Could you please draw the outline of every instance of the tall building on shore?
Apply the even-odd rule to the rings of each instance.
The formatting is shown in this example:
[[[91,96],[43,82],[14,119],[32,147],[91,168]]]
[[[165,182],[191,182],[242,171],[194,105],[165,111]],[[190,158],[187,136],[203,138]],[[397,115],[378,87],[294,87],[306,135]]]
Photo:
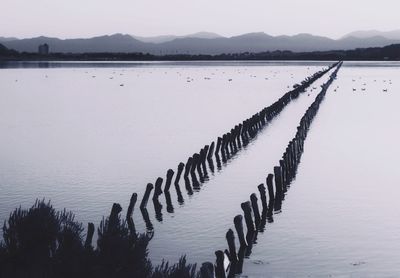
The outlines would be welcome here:
[[[47,43],[39,45],[38,49],[38,53],[42,55],[45,55],[49,54],[49,45]]]

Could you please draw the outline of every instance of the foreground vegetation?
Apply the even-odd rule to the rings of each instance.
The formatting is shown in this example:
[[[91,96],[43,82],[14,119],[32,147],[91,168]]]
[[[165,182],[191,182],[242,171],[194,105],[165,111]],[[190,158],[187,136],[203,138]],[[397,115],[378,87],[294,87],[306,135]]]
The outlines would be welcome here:
[[[93,224],[89,223],[85,240],[84,229],[82,223],[77,222],[73,213],[65,210],[61,211],[56,211],[49,202],[38,201],[29,209],[18,208],[13,211],[5,222],[3,228],[3,240],[0,244],[0,277],[22,277],[26,278],[47,277],[55,278],[62,277],[94,277],[98,278],[121,277],[152,277],[156,278],[171,277],[201,277],[196,271],[196,265],[187,264],[184,256],[177,264],[171,265],[165,262],[158,266],[153,266],[148,257],[148,244],[151,239],[148,235],[136,233],[128,221],[121,219],[120,213],[122,209],[118,204],[114,204],[110,215],[102,220],[97,232],[98,236],[97,247],[93,248],[92,241],[94,230]]]

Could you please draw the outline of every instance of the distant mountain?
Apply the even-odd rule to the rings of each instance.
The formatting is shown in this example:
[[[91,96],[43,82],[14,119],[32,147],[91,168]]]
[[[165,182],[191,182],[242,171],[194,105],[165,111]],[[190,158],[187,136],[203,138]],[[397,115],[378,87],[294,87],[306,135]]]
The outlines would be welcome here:
[[[9,41],[2,43],[7,47],[23,52],[37,52],[40,44],[48,43],[51,52],[77,53],[92,52],[151,52],[155,51],[151,44],[145,43],[133,38],[132,36],[120,34],[116,34],[101,36],[85,39],[66,39],[64,40],[56,38],[46,37],[43,36],[34,38]]]
[[[238,36],[228,37],[223,37],[216,34],[203,32],[185,36],[167,39],[166,37],[155,39],[145,42],[139,39],[129,35],[118,34],[102,36],[84,39],[68,39],[62,40],[57,38],[43,37],[32,38],[30,39],[13,40],[2,42],[6,47],[19,51],[36,52],[40,44],[47,43],[50,47],[50,52],[79,53],[90,52],[94,53],[103,52],[122,53],[135,52],[139,52],[155,54],[211,54],[253,52],[260,52],[280,50],[286,50],[296,52],[325,51],[332,50],[346,50],[358,48],[381,47],[392,44],[400,43],[400,39],[391,39],[381,36],[376,36],[361,38],[354,36],[347,36],[338,40],[334,40],[326,37],[316,36],[309,34],[300,34],[292,36],[272,36],[262,32],[245,34]]]
[[[174,39],[183,38],[194,38],[211,39],[223,37],[215,33],[207,32],[200,32],[196,33],[182,36],[170,35],[165,35],[149,37],[145,37],[132,35],[132,37],[138,40],[143,42],[154,43],[162,43],[174,40]]]
[[[400,43],[400,40],[391,40],[381,37],[376,37],[365,39],[350,37],[344,39],[336,40],[324,37],[307,34],[301,34],[293,36],[272,36],[261,32],[259,33],[250,33],[238,36],[227,38],[218,38],[205,40],[196,38],[185,38],[177,39],[167,42],[158,45],[162,53],[171,54],[179,53],[194,54],[213,54],[228,53],[251,52],[257,52],[281,50],[287,50],[297,52],[319,51],[338,50],[347,50],[357,48],[380,47],[396,43]]]
[[[13,37],[0,37],[0,43],[3,42],[15,40],[17,40],[17,38]]]
[[[359,38],[364,38],[379,37],[383,37],[387,39],[394,40],[400,40],[400,28],[399,30],[387,31],[370,30],[356,31],[348,34],[343,37],[344,38],[352,37]]]

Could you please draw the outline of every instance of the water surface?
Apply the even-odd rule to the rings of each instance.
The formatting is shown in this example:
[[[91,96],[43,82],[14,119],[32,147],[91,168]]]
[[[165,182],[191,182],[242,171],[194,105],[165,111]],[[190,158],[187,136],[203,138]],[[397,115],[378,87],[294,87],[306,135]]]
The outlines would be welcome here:
[[[51,199],[56,208],[67,208],[75,212],[79,221],[98,223],[109,211],[113,202],[118,202],[126,209],[131,194],[137,191],[140,200],[146,184],[166,175],[167,168],[176,169],[177,164],[243,120],[276,100],[294,84],[330,63],[257,62],[69,63],[14,65],[0,70],[0,221],[4,221],[11,210],[20,205],[27,208],[38,198]],[[252,276],[299,277],[335,275],[341,277],[393,277],[399,275],[397,255],[400,250],[396,183],[399,177],[395,160],[399,154],[397,144],[399,137],[397,103],[400,86],[397,81],[400,71],[399,63],[345,63],[312,125],[298,175],[284,203],[283,210],[259,237],[252,254],[245,263],[244,274]],[[149,213],[154,229],[154,237],[150,244],[150,256],[156,263],[164,259],[175,261],[186,252],[190,262],[213,261],[215,249],[226,249],[225,234],[236,214],[241,213],[240,206],[265,178],[280,158],[289,140],[294,136],[299,120],[318,92],[311,89],[293,102],[244,150],[219,171],[215,172],[199,191],[190,196],[181,184],[185,204],[178,204],[175,190],[170,190],[175,213],[166,212],[164,195],[160,197],[163,207],[162,223],[155,218],[153,206],[149,202]],[[141,215],[137,209],[134,218],[138,231],[146,231]],[[316,88],[326,80],[327,76],[315,83]]]

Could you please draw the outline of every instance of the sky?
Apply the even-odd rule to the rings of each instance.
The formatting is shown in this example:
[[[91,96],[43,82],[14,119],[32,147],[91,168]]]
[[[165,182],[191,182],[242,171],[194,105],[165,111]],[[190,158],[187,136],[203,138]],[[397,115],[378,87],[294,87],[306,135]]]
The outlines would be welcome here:
[[[24,38],[42,35],[63,38],[90,37],[100,35],[119,33],[130,34],[141,36],[150,36],[171,34],[176,35],[183,35],[201,31],[213,32],[226,36],[232,36],[252,32],[263,32],[273,35],[292,35],[300,33],[308,33],[336,38],[356,30],[368,30],[375,29],[385,31],[400,29],[400,21],[399,16],[400,0],[337,0],[333,1],[319,0],[170,0],[23,0],[0,0],[0,36]]]

